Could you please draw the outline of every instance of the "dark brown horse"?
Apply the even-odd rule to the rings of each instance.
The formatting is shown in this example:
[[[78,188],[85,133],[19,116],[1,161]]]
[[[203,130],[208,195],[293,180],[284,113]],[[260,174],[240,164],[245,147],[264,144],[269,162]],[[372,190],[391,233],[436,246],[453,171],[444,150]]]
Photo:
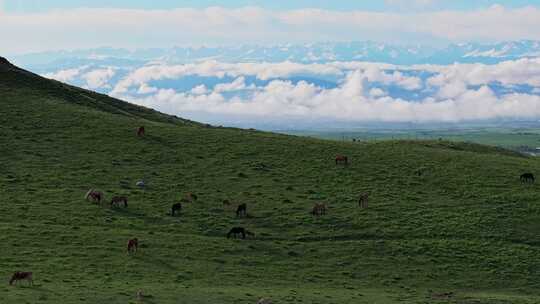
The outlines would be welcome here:
[[[127,197],[123,196],[114,196],[111,200],[111,201],[110,205],[113,206],[123,203],[124,205],[124,207],[128,207],[128,201]]]
[[[239,234],[244,240],[246,237],[246,235],[255,236],[255,234],[242,227],[234,227],[228,232],[227,237],[228,238],[232,237],[231,236],[231,235],[235,238],[237,238]]]
[[[241,203],[243,204],[238,205],[236,212],[236,216],[238,217],[243,216],[247,216],[247,204],[245,203]]]
[[[129,253],[133,252],[137,252],[138,248],[138,240],[137,238],[133,238],[133,239],[128,240],[127,247],[127,252]]]
[[[140,126],[137,131],[137,135],[140,137],[144,136],[145,134],[145,128],[144,126]]]
[[[13,274],[9,282],[10,285],[13,285],[13,283],[17,284],[16,283],[22,280],[27,280],[29,283],[29,285],[33,285],[33,273],[31,272],[22,272],[18,271],[14,273]]]
[[[94,202],[101,203],[102,199],[104,198],[103,193],[92,189],[91,189],[86,193],[85,198],[86,200],[90,200]]]
[[[337,165],[342,164],[346,166],[349,164],[348,158],[347,156],[339,155],[337,156],[336,156],[335,160],[335,164]]]
[[[359,196],[359,198],[358,203],[359,207],[364,208],[362,209],[368,208],[369,194],[370,193],[364,193]]]
[[[520,181],[523,182],[528,182],[533,183],[535,182],[535,178],[533,174],[531,173],[525,173],[520,176]]]
[[[315,203],[312,209],[311,214],[315,216],[320,216],[326,214],[326,204],[324,203]]]
[[[172,205],[171,210],[171,215],[174,216],[175,216],[176,212],[180,213],[182,208],[182,204],[180,203],[176,203]]]

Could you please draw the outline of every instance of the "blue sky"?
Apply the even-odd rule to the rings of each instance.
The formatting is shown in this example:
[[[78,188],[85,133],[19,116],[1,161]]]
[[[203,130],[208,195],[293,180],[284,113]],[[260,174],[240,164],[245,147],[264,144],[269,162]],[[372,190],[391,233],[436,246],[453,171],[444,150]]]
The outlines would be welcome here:
[[[4,0],[3,9],[7,12],[15,12],[19,13],[44,11],[61,8],[62,9],[83,7],[102,8],[126,8],[149,9],[168,9],[182,7],[201,8],[215,6],[234,8],[248,6],[256,6],[271,9],[280,10],[310,8],[316,8],[332,10],[352,10],[391,11],[409,9],[415,9],[438,10],[442,9],[455,10],[468,10],[484,8],[497,4],[507,7],[540,6],[540,0],[516,0],[506,1],[484,0],[418,0],[392,0],[388,1],[374,0],[345,0],[339,1],[333,0],[275,0],[271,1],[255,0],[226,0],[220,1],[198,0],[162,0],[158,1],[136,0],[51,0],[44,1],[40,0]]]

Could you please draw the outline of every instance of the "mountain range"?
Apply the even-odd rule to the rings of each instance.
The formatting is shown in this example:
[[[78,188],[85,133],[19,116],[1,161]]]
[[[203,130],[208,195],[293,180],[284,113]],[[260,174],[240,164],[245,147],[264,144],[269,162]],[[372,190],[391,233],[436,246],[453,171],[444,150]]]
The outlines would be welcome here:
[[[109,63],[118,66],[132,66],[153,60],[165,61],[171,63],[189,63],[210,60],[216,60],[222,62],[280,62],[287,61],[303,63],[321,63],[337,61],[354,61],[381,62],[395,64],[451,64],[456,62],[463,63],[479,63],[492,64],[508,60],[536,57],[540,56],[540,41],[522,40],[489,44],[473,43],[452,44],[442,48],[418,45],[410,46],[402,46],[368,41],[358,42],[326,42],[306,44],[289,44],[270,46],[252,46],[248,45],[224,47],[184,47],[141,49],[131,50],[105,47],[101,48],[66,51],[53,51],[12,56],[12,61],[19,65],[39,72],[48,70],[52,67],[67,67],[98,62],[102,64]]]

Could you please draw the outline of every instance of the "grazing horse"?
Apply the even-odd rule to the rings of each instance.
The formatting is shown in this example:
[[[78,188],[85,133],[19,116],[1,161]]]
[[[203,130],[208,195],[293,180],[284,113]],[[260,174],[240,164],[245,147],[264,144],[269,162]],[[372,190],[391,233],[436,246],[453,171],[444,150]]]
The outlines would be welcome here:
[[[241,203],[243,204],[238,205],[236,212],[236,216],[239,217],[243,215],[243,216],[247,216],[247,204],[245,203]]]
[[[174,216],[175,216],[176,212],[180,212],[182,208],[182,204],[180,203],[176,203],[172,205],[171,210],[171,215]]]
[[[262,298],[256,303],[259,304],[272,304],[272,301],[269,299]]]
[[[520,176],[520,181],[523,182],[529,182],[533,183],[535,182],[535,178],[533,174],[531,173],[525,173]]]
[[[311,214],[315,216],[320,216],[325,214],[326,212],[326,204],[324,203],[315,203],[312,209]]]
[[[364,193],[359,196],[359,199],[358,203],[359,207],[364,208],[362,209],[368,208],[369,194],[370,193]]]
[[[349,164],[348,159],[348,157],[347,156],[339,155],[337,156],[336,156],[335,160],[335,164],[337,165],[342,164],[346,166]]]
[[[249,231],[242,227],[234,227],[228,232],[227,237],[228,238],[230,238],[231,235],[233,235],[235,239],[238,235],[241,235],[242,239],[245,239],[247,234],[248,235],[255,236],[255,234]]]
[[[22,280],[27,280],[29,283],[29,285],[33,285],[33,273],[31,272],[22,272],[18,271],[14,273],[13,274],[9,282],[10,285],[13,285],[13,283],[17,284],[16,283]]]
[[[114,196],[111,200],[111,201],[110,205],[112,206],[116,205],[120,203],[123,203],[124,205],[124,207],[128,207],[128,201],[127,197],[123,196]]]
[[[134,239],[129,239],[127,245],[127,252],[129,253],[133,252],[137,252],[138,248],[138,239],[136,238],[132,238]]]
[[[144,136],[145,134],[145,128],[144,126],[140,126],[137,131],[137,135],[140,137]]]
[[[93,202],[97,202],[99,204],[104,197],[103,198],[103,193],[92,189],[91,189],[86,193],[85,198],[87,200],[91,199]]]

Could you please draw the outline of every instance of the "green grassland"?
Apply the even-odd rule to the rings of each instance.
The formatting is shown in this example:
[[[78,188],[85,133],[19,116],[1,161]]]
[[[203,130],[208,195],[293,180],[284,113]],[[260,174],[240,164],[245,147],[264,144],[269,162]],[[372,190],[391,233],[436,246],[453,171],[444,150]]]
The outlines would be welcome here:
[[[539,186],[519,183],[519,175],[526,171],[540,174],[540,160],[489,146],[441,141],[390,141],[367,143],[337,142],[244,130],[211,127],[126,104],[102,95],[46,80],[3,63],[0,67],[0,274],[0,303],[137,303],[136,292],[141,289],[146,296],[142,303],[256,303],[260,297],[270,297],[277,303],[540,303],[540,223]],[[112,195],[128,195],[129,208],[112,208],[87,202],[82,198],[89,188],[101,189],[109,200]],[[14,270],[34,271],[35,286],[8,286],[7,281]],[[169,207],[189,191],[198,194],[198,201],[184,206],[181,217],[170,217]],[[248,203],[248,218],[236,218],[233,210],[221,206],[224,199]],[[256,238],[243,240],[224,237],[232,226],[243,226],[256,233]],[[316,201],[326,201],[330,207],[326,215],[315,219],[308,211]],[[359,209],[355,198],[362,192],[372,193],[369,209]],[[126,240],[138,236],[140,243],[138,254],[126,255]],[[348,168],[334,166],[333,157],[337,154],[346,154],[352,161]],[[147,136],[140,138],[134,134],[138,126],[146,125]],[[140,178],[149,183],[145,191],[134,186]],[[414,174],[419,168],[425,172],[421,177]],[[452,291],[450,298],[440,295]]]

